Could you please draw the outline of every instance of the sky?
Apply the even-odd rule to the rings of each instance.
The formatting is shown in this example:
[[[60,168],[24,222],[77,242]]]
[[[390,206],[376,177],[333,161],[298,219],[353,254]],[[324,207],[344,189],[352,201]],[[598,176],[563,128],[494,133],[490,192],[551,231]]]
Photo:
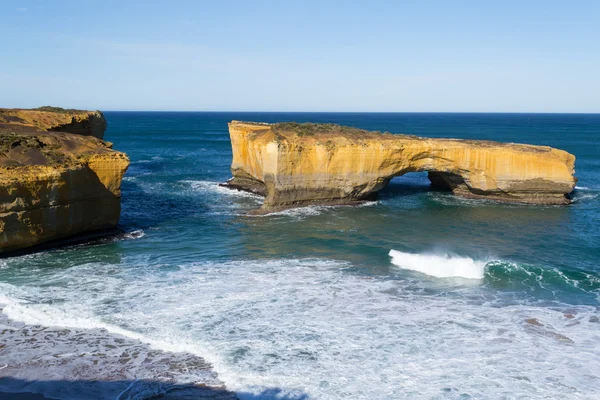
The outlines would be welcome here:
[[[43,105],[106,110],[411,112],[600,112],[600,1],[507,0],[499,1],[424,0],[418,1],[321,1],[145,0],[63,0],[0,0],[0,107],[35,107]]]

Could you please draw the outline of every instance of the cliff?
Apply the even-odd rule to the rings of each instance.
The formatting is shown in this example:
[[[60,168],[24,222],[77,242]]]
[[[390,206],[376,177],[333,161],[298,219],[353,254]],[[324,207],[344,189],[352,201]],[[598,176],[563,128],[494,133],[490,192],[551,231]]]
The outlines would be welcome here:
[[[368,131],[328,124],[304,124],[288,123],[272,124],[232,121],[229,126],[233,155],[231,169],[233,176],[226,186],[265,195],[264,211],[314,204],[349,204],[371,198],[393,178],[409,172],[428,171],[431,184],[452,190],[456,195],[473,198],[483,198],[503,201],[538,204],[569,204],[569,194],[575,186],[574,167],[575,157],[567,152],[549,147],[484,141],[449,139],[434,139]]]
[[[0,108],[0,125],[9,124],[15,126],[29,127],[45,131],[58,131],[79,134],[79,135],[92,136],[102,139],[107,126],[106,122],[103,115],[100,111],[90,111],[67,109],[46,106],[35,109],[6,109]]]
[[[103,136],[106,124],[100,112],[53,113],[47,111],[25,110],[0,110],[0,169],[0,255],[47,243],[68,239],[78,240],[116,228],[120,214],[120,187],[122,178],[129,164],[126,154],[111,149],[111,144],[97,138]],[[66,132],[55,132],[59,128]],[[67,132],[81,132],[83,135]]]

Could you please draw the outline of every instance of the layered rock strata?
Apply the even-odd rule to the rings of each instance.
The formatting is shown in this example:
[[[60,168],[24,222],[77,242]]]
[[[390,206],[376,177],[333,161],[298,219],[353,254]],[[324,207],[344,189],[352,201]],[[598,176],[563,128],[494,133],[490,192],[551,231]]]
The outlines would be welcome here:
[[[0,122],[0,256],[46,243],[68,238],[77,240],[91,234],[115,230],[120,216],[120,187],[122,178],[129,164],[127,156],[123,153],[113,150],[111,144],[98,138],[102,137],[106,124],[100,112],[79,112],[76,116],[68,114],[22,110],[16,111],[16,119],[10,119],[12,114],[2,110],[0,118],[4,118],[4,123]],[[67,132],[43,131],[42,127],[53,131],[59,127]],[[76,120],[71,125],[68,120]]]
[[[411,172],[428,171],[430,180],[433,185],[451,190],[459,196],[532,204],[569,204],[569,195],[575,187],[574,167],[575,157],[565,151],[549,147],[475,140],[441,139],[373,132],[330,124],[306,124],[288,123],[272,124],[232,121],[229,125],[233,156],[231,168],[233,177],[226,185],[235,189],[245,190],[265,196],[263,211],[315,204],[350,204],[371,198],[393,178]]]

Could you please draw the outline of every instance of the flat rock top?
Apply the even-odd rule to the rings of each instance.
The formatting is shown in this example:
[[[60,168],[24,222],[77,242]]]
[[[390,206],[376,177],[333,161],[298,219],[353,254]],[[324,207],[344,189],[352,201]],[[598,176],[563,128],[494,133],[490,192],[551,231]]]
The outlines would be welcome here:
[[[91,116],[101,116],[101,112],[66,109],[51,107],[43,107],[36,109],[0,109],[0,175],[14,175],[16,169],[27,167],[47,166],[52,167],[68,167],[82,161],[86,156],[114,152],[111,148],[111,144],[95,137],[57,131],[62,127],[77,122],[87,121]]]
[[[10,169],[27,166],[67,166],[78,162],[80,158],[88,155],[112,152],[110,144],[94,137],[60,132],[42,132],[30,127],[22,126],[13,126],[5,124],[0,124],[0,169]]]
[[[100,115],[99,111],[90,111],[70,109],[64,109],[56,107],[42,107],[35,109],[12,109],[0,108],[0,124],[8,124],[18,126],[27,126],[46,131],[71,123],[80,121],[84,121],[95,115]]]
[[[367,142],[375,141],[383,143],[404,141],[405,142],[442,143],[446,146],[455,146],[479,148],[501,148],[523,152],[529,152],[544,153],[556,150],[548,146],[544,146],[497,142],[486,140],[472,140],[448,138],[430,138],[404,134],[395,134],[388,132],[371,131],[362,129],[334,124],[286,122],[273,124],[257,122],[232,121],[229,127],[238,127],[249,132],[257,137],[268,134],[273,136],[268,138],[278,141],[285,140],[293,142],[301,141],[308,144],[327,141],[333,144],[350,143],[363,144]]]

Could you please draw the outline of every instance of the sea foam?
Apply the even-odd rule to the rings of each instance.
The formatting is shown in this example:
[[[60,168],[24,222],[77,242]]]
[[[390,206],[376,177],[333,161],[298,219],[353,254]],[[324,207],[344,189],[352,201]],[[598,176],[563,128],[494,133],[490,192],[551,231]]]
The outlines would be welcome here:
[[[262,197],[256,194],[248,192],[221,186],[219,182],[212,181],[198,180],[183,180],[179,182],[186,184],[190,186],[192,190],[212,193],[220,195],[232,196],[233,197],[248,198],[262,201]]]
[[[392,258],[392,263],[402,268],[415,271],[439,278],[444,278],[457,277],[469,279],[483,279],[484,275],[486,262],[467,257],[447,254],[442,255],[430,254],[415,254],[398,251],[393,249],[388,253]]]
[[[456,398],[463,394],[476,398],[501,398],[509,395],[526,398],[593,397],[600,388],[600,365],[598,361],[597,306],[556,305],[552,308],[538,305],[538,299],[518,304],[487,288],[461,286],[449,292],[436,290],[436,282],[426,279],[390,279],[353,273],[350,262],[325,259],[257,259],[221,262],[192,262],[165,269],[163,265],[141,256],[128,258],[118,265],[97,262],[65,268],[47,269],[43,282],[39,282],[39,271],[20,270],[40,283],[17,286],[6,283],[0,284],[5,313],[10,319],[48,326],[69,326],[76,336],[83,327],[94,335],[100,334],[98,328],[146,343],[152,348],[170,352],[184,352],[200,355],[214,366],[219,378],[242,399],[349,399]],[[589,372],[581,375],[580,365],[586,365]],[[194,374],[192,380],[201,382],[204,376]],[[51,348],[55,343],[36,343]],[[123,367],[117,360],[112,368]]]

